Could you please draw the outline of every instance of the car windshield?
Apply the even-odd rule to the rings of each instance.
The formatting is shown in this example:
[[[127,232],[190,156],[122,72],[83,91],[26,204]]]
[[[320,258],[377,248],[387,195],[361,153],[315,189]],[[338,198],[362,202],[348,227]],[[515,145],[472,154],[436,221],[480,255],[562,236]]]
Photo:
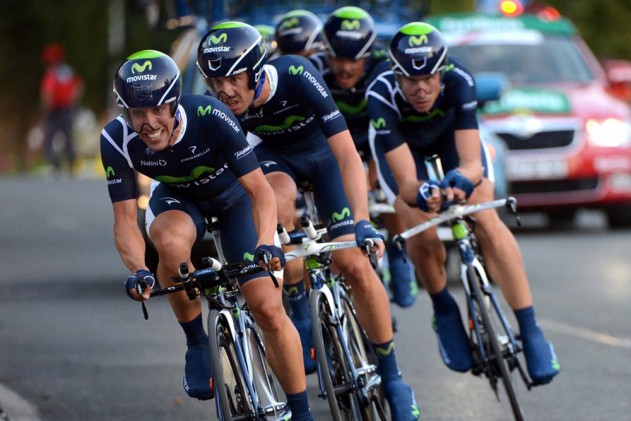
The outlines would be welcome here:
[[[462,38],[449,47],[449,54],[462,61],[469,70],[474,73],[487,72],[500,72],[505,74],[514,86],[544,83],[582,83],[591,81],[594,77],[583,57],[578,47],[571,38],[558,36],[544,36],[540,33],[521,33],[508,33],[469,39],[465,42]]]

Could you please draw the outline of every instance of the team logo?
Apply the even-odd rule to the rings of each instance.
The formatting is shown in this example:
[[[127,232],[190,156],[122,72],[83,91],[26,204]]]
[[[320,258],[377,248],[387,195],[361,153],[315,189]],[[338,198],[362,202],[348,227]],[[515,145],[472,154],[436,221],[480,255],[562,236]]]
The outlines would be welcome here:
[[[332,220],[335,224],[335,222],[339,222],[345,219],[346,218],[351,216],[350,210],[348,207],[344,207],[340,213],[334,212],[333,212],[332,216]]]
[[[302,75],[303,71],[304,71],[304,67],[302,66],[294,67],[296,66],[292,65],[289,68],[289,74],[292,75]]]
[[[343,20],[340,25],[340,29],[347,31],[359,30],[360,28],[360,22],[357,20]]]
[[[215,45],[227,42],[228,37],[226,33],[222,33],[222,34],[218,36],[212,35],[208,38],[208,45]]]
[[[152,71],[152,62],[150,61],[146,61],[141,65],[138,63],[134,63],[131,68],[131,70],[132,74],[141,73],[143,73],[147,68]]]
[[[211,113],[212,112],[212,108],[209,104],[205,107],[199,106],[197,112],[198,116],[202,117],[207,115]]]
[[[427,35],[423,34],[424,35],[416,36],[410,36],[408,42],[411,47],[418,46],[420,46],[428,43],[428,39]]]
[[[379,118],[376,120],[370,120],[371,125],[376,129],[385,128],[386,126],[386,122],[384,118]]]

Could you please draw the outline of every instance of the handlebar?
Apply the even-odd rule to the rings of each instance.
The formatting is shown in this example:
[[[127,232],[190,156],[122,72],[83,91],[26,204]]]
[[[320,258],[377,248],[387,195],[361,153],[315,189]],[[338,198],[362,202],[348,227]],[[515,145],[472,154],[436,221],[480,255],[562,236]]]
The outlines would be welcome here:
[[[401,233],[393,237],[393,240],[400,248],[407,239],[442,223],[451,220],[463,217],[473,213],[492,208],[506,207],[509,211],[515,215],[518,225],[521,225],[519,217],[516,208],[516,198],[509,197],[492,201],[476,204],[467,205],[454,202],[446,203],[447,207],[442,210],[439,214],[416,226],[408,229]]]

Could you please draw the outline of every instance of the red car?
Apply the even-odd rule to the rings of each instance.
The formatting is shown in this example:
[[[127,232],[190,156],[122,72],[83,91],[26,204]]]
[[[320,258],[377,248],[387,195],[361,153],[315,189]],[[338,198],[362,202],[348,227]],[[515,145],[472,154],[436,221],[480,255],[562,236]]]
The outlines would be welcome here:
[[[429,17],[427,21],[441,30],[450,46],[449,54],[461,60],[473,74],[500,72],[510,80],[510,88],[500,100],[486,104],[481,111],[481,123],[486,131],[496,135],[506,145],[504,167],[508,193],[516,197],[520,211],[538,211],[547,213],[553,221],[571,219],[579,208],[596,208],[604,210],[611,227],[631,227],[631,110],[626,104],[610,95],[610,85],[602,68],[571,22],[563,17],[533,14],[508,17],[502,15],[457,14]]]

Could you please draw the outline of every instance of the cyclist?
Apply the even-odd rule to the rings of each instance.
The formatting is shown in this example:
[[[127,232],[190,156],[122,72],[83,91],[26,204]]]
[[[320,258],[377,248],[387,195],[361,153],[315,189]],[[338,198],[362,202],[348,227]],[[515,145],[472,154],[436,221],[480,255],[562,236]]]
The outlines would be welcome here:
[[[493,169],[486,150],[480,139],[476,114],[477,103],[473,76],[455,59],[447,56],[447,46],[439,30],[425,23],[413,22],[401,27],[389,44],[389,62],[382,63],[373,73],[367,94],[368,108],[373,128],[371,143],[381,145],[383,152],[377,155],[379,168],[389,167],[395,177],[383,183],[389,198],[407,226],[414,226],[430,218],[439,208],[441,200],[437,182],[430,179],[423,160],[428,155],[439,154],[446,174],[442,184],[448,200],[466,200],[470,203],[486,202],[493,199]],[[552,345],[545,338],[536,320],[530,291],[520,250],[514,237],[493,209],[476,213],[476,234],[481,244],[488,270],[500,286],[519,323],[529,374],[535,384],[548,383],[560,370]],[[448,368],[463,372],[472,366],[472,355],[456,302],[447,290],[444,264],[445,250],[435,229],[409,239],[407,248],[418,275],[428,290],[434,309],[434,324],[441,356]]]
[[[338,8],[329,16],[324,25],[323,32],[324,52],[313,55],[310,59],[323,76],[339,109],[343,114],[356,147],[362,159],[368,165],[369,183],[372,191],[377,187],[376,172],[368,142],[368,134],[369,120],[366,105],[365,95],[368,77],[376,65],[386,59],[386,49],[375,47],[376,30],[373,18],[363,9],[352,6]],[[405,260],[402,253],[392,241],[387,241],[386,246],[389,270],[391,277],[391,288],[394,302],[403,307],[410,307],[415,301],[418,289],[411,264]],[[381,218],[389,233],[389,238],[403,231],[403,227],[396,215],[383,214]]]
[[[284,259],[283,251],[275,245],[276,207],[272,190],[265,178],[238,122],[224,104],[212,97],[199,95],[181,96],[181,78],[176,63],[168,56],[155,50],[143,50],[129,56],[118,69],[114,79],[114,93],[122,114],[107,124],[101,133],[101,153],[114,213],[114,232],[116,247],[125,265],[132,273],[124,284],[129,296],[136,300],[148,300],[155,278],[144,263],[144,241],[136,221],[135,170],[154,180],[147,210],[146,228],[159,254],[157,276],[163,287],[173,285],[171,278],[178,275],[178,267],[183,262],[190,263],[192,245],[203,237],[206,226],[205,218],[217,217],[220,229],[229,235],[222,236],[222,247],[229,262],[246,260],[248,255],[260,256],[263,250],[272,253],[271,269],[281,270]],[[296,419],[312,419],[308,408],[304,370],[300,357],[298,333],[284,311],[280,292],[265,272],[241,279],[241,288],[248,305],[263,333],[270,363],[288,395],[288,403]],[[168,295],[171,307],[187,338],[183,385],[189,396],[204,400],[212,397],[208,336],[203,327],[200,299],[191,300],[182,292]]]
[[[283,15],[275,27],[275,38],[277,42],[279,55],[295,54],[307,57],[321,50],[322,48],[322,40],[321,31],[323,26],[321,20],[313,13],[309,11],[300,9],[295,9]],[[268,55],[273,58],[269,52],[268,50]]]
[[[278,53],[277,42],[275,38],[275,28],[272,26],[264,24],[253,25],[256,30],[257,29],[262,36],[266,43],[268,50],[268,54],[272,57]]]
[[[202,39],[198,49],[197,63],[210,91],[226,104],[239,118],[244,128],[260,137],[262,141],[254,150],[275,192],[280,222],[289,230],[293,229],[297,181],[306,179],[313,185],[315,201],[321,216],[328,225],[329,236],[334,240],[346,241],[355,237],[358,245],[369,239],[384,238],[368,223],[367,188],[361,162],[344,121],[319,73],[306,58],[294,55],[281,56],[266,63],[265,45],[252,27],[241,22],[228,22],[213,26]],[[337,251],[333,261],[351,285],[359,318],[379,356],[378,366],[394,419],[400,420],[417,419],[418,411],[412,389],[404,382],[397,367],[387,294],[367,260],[358,248]],[[307,296],[303,289],[290,300],[292,313],[303,342],[303,359],[315,365],[308,352],[312,348]],[[299,290],[305,286],[300,281],[304,265],[300,262],[286,266],[285,289],[294,288]],[[383,253],[383,241],[377,241],[379,254]]]

